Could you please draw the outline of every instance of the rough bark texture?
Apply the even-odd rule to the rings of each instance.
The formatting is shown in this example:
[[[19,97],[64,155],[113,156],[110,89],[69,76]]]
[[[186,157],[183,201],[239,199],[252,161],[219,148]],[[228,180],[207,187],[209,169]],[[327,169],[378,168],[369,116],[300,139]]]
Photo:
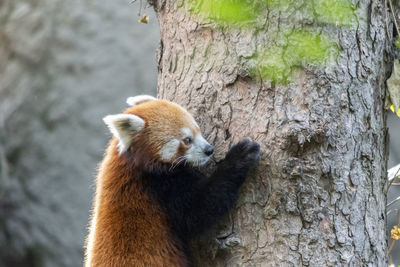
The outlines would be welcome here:
[[[284,25],[305,30],[301,22],[291,25],[296,9],[287,17],[273,10],[265,10],[266,26],[262,29],[230,29],[197,22],[196,18],[186,10],[180,1],[165,0],[154,2],[160,23],[161,39],[158,58],[159,70],[158,88],[159,96],[183,104],[194,114],[209,141],[216,145],[216,160],[221,159],[231,144],[246,136],[258,141],[262,146],[263,153],[259,166],[244,186],[237,208],[223,223],[196,244],[195,253],[198,266],[381,266],[386,266],[385,203],[387,149],[385,145],[387,134],[383,104],[385,83],[392,59],[388,54],[388,42],[385,27],[385,14],[384,1],[372,0],[359,1],[357,13],[357,25],[347,28],[319,25],[321,29],[332,37],[342,49],[335,63],[322,67],[308,68],[302,71],[298,81],[286,86],[257,81],[254,77],[250,77],[243,68],[242,61],[271,44],[272,37]]]
[[[137,6],[129,5],[127,1],[59,0],[0,0],[0,267],[11,267],[82,266],[84,241],[87,231],[96,166],[101,159],[109,134],[101,118],[108,114],[117,113],[125,106],[126,97],[142,93],[144,89],[156,91],[154,55],[157,39],[157,27],[137,23]]]

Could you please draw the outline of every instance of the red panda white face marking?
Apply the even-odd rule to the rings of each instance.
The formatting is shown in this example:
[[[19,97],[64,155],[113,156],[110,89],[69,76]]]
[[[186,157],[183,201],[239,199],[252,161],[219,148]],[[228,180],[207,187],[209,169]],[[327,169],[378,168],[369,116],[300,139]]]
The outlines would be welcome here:
[[[160,152],[161,159],[165,161],[169,161],[170,160],[176,155],[180,142],[180,141],[176,139],[172,139],[163,146]]]
[[[193,138],[193,134],[191,130],[188,128],[185,127],[181,129],[181,132],[187,137]]]
[[[120,154],[125,153],[131,146],[133,151],[135,151],[135,147],[141,151],[153,160],[158,160],[164,163],[177,164],[175,163],[186,162],[194,166],[203,165],[209,160],[213,152],[213,148],[203,137],[197,124],[192,116],[182,107],[174,103],[164,100],[158,100],[153,97],[145,95],[127,98],[127,103],[134,106],[125,110],[124,114],[112,115],[107,116],[103,119],[109,127],[114,136],[118,139],[118,150]]]

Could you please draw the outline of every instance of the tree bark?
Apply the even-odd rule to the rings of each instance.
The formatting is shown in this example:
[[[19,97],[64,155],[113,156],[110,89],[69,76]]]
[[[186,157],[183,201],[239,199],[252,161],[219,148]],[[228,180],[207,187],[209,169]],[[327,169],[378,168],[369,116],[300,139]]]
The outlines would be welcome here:
[[[194,115],[206,137],[216,147],[215,160],[222,159],[229,146],[245,136],[261,143],[263,153],[259,165],[243,187],[237,207],[224,222],[194,244],[196,266],[336,266],[340,265],[363,266],[383,266],[387,265],[385,226],[386,183],[387,141],[386,117],[383,108],[385,85],[392,59],[386,29],[384,1],[370,0],[360,1],[356,14],[357,26],[344,28],[320,24],[318,29],[330,35],[341,49],[335,63],[301,69],[298,80],[285,86],[254,78],[248,74],[242,63],[264,47],[270,46],[274,35],[290,18],[271,10],[265,10],[265,26],[262,30],[249,28],[235,29],[202,23],[179,1],[164,0],[153,3],[160,23],[161,38],[158,56],[158,95],[187,107]],[[309,24],[298,23],[289,26],[297,29],[308,29]]]

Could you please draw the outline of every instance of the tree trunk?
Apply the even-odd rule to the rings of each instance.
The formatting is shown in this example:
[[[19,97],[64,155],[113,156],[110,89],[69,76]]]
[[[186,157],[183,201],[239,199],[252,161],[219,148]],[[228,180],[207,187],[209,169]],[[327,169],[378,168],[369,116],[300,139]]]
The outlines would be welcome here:
[[[387,149],[385,145],[387,138],[386,120],[383,106],[385,85],[392,59],[390,55],[386,29],[384,1],[370,0],[361,1],[356,12],[358,25],[352,27],[342,28],[320,24],[320,30],[329,34],[341,48],[335,64],[303,69],[298,80],[287,85],[274,84],[251,77],[241,63],[264,47],[271,45],[271,39],[290,18],[266,10],[266,26],[264,30],[247,28],[238,29],[202,24],[177,1],[164,0],[153,3],[160,23],[161,37],[158,59],[158,95],[187,107],[194,115],[208,140],[216,146],[216,162],[224,156],[229,146],[245,136],[261,143],[263,153],[259,165],[244,186],[237,207],[225,221],[194,245],[195,260],[198,266],[334,266],[342,265],[361,266],[386,266],[385,206]],[[308,27],[300,23],[292,27],[302,30]]]

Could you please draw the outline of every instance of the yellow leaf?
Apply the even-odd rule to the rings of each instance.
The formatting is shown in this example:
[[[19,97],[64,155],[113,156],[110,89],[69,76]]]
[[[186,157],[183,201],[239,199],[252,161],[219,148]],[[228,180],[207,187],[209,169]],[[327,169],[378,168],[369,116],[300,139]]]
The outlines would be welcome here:
[[[149,18],[146,14],[142,14],[144,15],[138,20],[138,22],[146,24],[149,22]]]
[[[395,109],[393,105],[391,105],[390,108],[390,110],[398,116],[400,117],[400,107],[397,111],[396,113],[395,110]]]
[[[400,238],[400,228],[399,230],[398,226],[395,225],[391,231],[391,238],[395,240],[399,240]]]

